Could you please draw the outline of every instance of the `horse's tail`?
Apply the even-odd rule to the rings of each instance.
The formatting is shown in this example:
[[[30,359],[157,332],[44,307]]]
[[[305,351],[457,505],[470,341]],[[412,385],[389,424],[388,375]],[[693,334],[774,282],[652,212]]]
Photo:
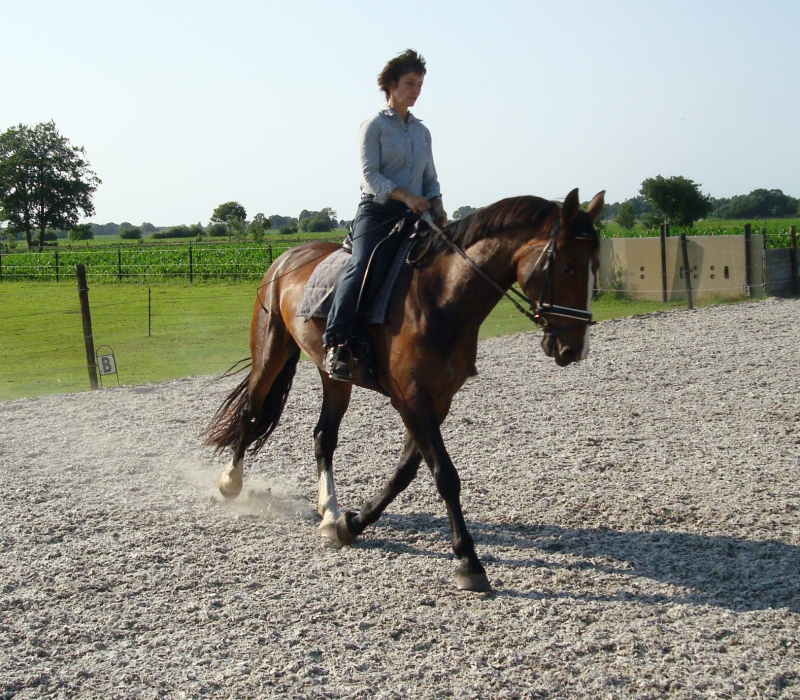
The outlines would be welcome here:
[[[232,445],[236,449],[249,447],[251,454],[257,453],[277,426],[283,411],[295,375],[300,353],[298,348],[287,361],[273,382],[271,387],[261,406],[249,407],[248,387],[251,373],[228,395],[202,434],[205,436],[204,445],[214,447],[215,454]]]

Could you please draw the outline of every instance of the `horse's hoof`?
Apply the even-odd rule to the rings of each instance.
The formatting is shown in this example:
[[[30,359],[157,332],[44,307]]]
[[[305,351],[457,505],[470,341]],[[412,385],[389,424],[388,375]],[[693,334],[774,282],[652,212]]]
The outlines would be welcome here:
[[[220,477],[218,484],[219,491],[224,498],[228,500],[233,500],[239,496],[243,487],[243,482],[242,478],[229,475],[226,471]]]
[[[478,573],[472,573],[456,571],[456,586],[458,590],[477,592],[486,592],[491,591],[491,586],[486,574],[482,572]]]
[[[346,546],[352,543],[357,538],[357,534],[353,534],[349,526],[352,518],[357,514],[351,511],[346,511],[340,515],[335,524],[335,531],[337,540],[341,546]]]
[[[339,547],[340,545],[338,538],[335,522],[325,521],[320,524],[318,528],[319,533],[323,539],[325,547]]]

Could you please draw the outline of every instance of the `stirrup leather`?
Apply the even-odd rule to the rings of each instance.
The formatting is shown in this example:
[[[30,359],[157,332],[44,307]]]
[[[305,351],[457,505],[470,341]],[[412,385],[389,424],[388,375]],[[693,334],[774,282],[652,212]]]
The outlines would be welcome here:
[[[332,379],[347,381],[353,381],[353,370],[354,360],[352,350],[347,344],[340,344],[331,346],[327,348],[324,360],[324,368]]]

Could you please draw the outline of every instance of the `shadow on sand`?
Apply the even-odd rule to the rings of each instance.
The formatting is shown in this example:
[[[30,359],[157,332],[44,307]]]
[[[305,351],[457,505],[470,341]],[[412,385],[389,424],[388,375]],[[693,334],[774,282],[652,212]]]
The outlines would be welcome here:
[[[565,597],[596,600],[637,600],[647,603],[676,603],[719,606],[738,611],[777,608],[800,612],[800,547],[773,540],[759,541],[658,530],[646,532],[627,532],[608,529],[569,529],[552,526],[486,524],[472,521],[467,524],[476,541],[478,552],[489,568],[531,568],[597,571],[619,576],[622,590],[619,594],[607,595],[565,589],[556,593],[499,587],[495,595],[530,598]],[[408,542],[408,532],[442,535],[449,543],[449,525],[446,519],[422,513],[411,515],[384,515],[380,522],[384,529],[396,530],[396,537],[386,538],[367,531],[364,538],[353,545],[363,548],[387,548],[399,553],[452,558],[446,550],[432,551]],[[637,579],[648,579],[684,589],[679,595],[647,595],[624,584]],[[499,549],[503,552],[494,556],[485,552],[487,548]]]

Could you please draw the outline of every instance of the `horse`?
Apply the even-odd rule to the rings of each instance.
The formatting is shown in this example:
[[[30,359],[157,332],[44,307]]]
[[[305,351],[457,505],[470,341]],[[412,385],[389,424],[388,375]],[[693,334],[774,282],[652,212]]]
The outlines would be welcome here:
[[[405,265],[390,299],[385,324],[366,327],[374,346],[377,384],[356,373],[353,383],[331,379],[323,369],[325,320],[296,317],[303,289],[317,263],[341,246],[328,242],[310,242],[287,250],[269,267],[257,292],[250,327],[251,366],[247,377],[228,395],[204,431],[205,443],[219,452],[230,446],[234,454],[217,483],[224,498],[235,498],[242,490],[244,453],[257,454],[279,422],[302,350],[318,367],[323,389],[322,409],[313,434],[318,474],[320,533],[331,544],[342,547],[353,542],[414,479],[424,458],[445,505],[450,524],[452,549],[459,561],[454,580],[458,590],[490,591],[488,575],[478,557],[462,511],[460,478],[443,442],[440,427],[448,414],[454,396],[475,369],[480,324],[516,282],[525,300],[530,301],[544,333],[540,346],[560,367],[585,358],[589,350],[590,303],[598,267],[599,238],[593,225],[603,209],[604,191],[597,194],[583,211],[575,188],[561,204],[534,196],[508,197],[429,234],[427,249],[415,266]],[[406,430],[399,462],[385,487],[362,505],[360,511],[339,512],[333,479],[333,458],[340,424],[349,404],[353,384],[383,392],[400,415]]]

